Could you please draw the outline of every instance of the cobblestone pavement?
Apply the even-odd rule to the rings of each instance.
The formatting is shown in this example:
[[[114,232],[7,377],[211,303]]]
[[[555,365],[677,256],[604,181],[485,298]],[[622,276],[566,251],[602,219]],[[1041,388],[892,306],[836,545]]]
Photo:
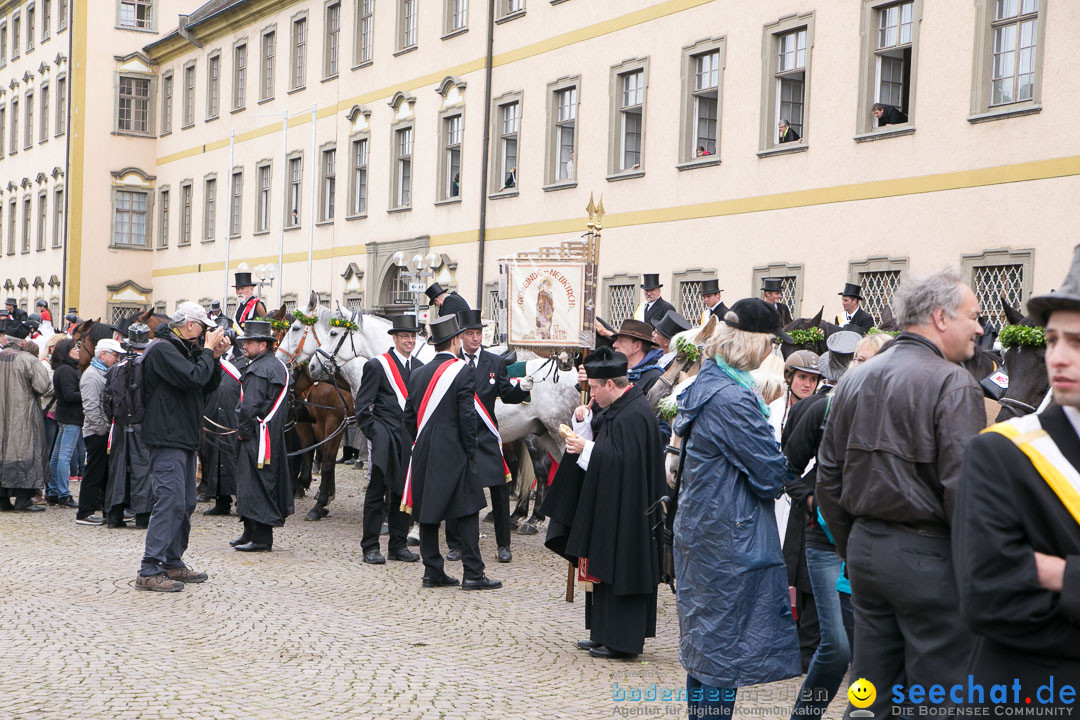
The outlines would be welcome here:
[[[504,582],[502,590],[466,593],[457,588],[421,589],[421,564],[364,565],[359,546],[362,493],[361,472],[338,470],[338,492],[329,517],[315,524],[302,519],[313,500],[302,499],[284,529],[276,531],[273,553],[250,556],[235,552],[226,544],[240,529],[236,518],[203,517],[204,504],[196,509],[187,562],[210,575],[209,581],[173,594],[138,592],[132,587],[143,548],[143,531],[74,525],[74,511],[52,508],[37,514],[4,513],[0,518],[0,659],[0,718],[197,718],[201,719],[434,718],[477,720],[516,718],[686,717],[679,703],[616,701],[617,692],[686,687],[677,656],[678,624],[673,594],[661,587],[657,638],[646,641],[645,653],[635,661],[597,661],[573,646],[584,634],[582,604],[564,602],[565,563],[542,547],[542,536],[513,536],[514,562],[497,564],[491,524],[482,524],[481,547],[491,576]],[[799,682],[795,680],[742,691],[736,713],[787,717]],[[840,718],[842,703],[837,699],[827,717]],[[448,571],[460,577],[460,565],[448,564]]]

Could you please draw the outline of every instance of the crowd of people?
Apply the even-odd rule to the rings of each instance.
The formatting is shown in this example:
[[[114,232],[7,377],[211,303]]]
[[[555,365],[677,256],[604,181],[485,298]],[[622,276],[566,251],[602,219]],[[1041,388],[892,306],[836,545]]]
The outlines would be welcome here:
[[[644,275],[645,302],[616,329],[598,321],[598,347],[578,369],[589,396],[561,430],[566,445],[541,510],[550,519],[544,545],[573,564],[574,578],[586,589],[584,652],[608,660],[634,658],[656,632],[658,588],[667,581],[675,590],[690,717],[731,716],[740,688],[805,675],[791,717],[821,717],[847,676],[879,690],[850,696],[850,717],[912,716],[929,701],[949,715],[967,706],[1003,704],[993,689],[1017,684],[1047,707],[1071,706],[1080,672],[1080,248],[1062,287],[1028,301],[1029,319],[1042,328],[1051,395],[1037,413],[987,427],[983,389],[960,363],[971,358],[983,330],[977,296],[951,269],[903,280],[892,299],[898,334],[873,333],[857,285],[847,284],[825,354],[796,349],[783,363],[784,388],[765,395],[753,372],[791,338],[783,328],[792,319],[777,279],[765,279],[761,296],[725,305],[716,280],[701,287],[708,328],[697,376],[677,394],[677,412],[665,420],[648,402],[649,391],[677,360],[676,336],[692,327],[665,299],[658,275]],[[248,291],[234,318],[244,334],[230,341],[231,318],[211,318],[199,304],[185,302],[156,333],[138,323],[87,346],[57,331],[41,350],[30,338],[30,320],[10,313],[0,336],[1,509],[40,513],[46,504],[74,508],[77,524],[148,529],[136,588],[172,593],[209,578],[184,563],[197,492],[197,466],[218,515],[239,514],[244,530],[231,544],[239,552],[267,552],[294,506],[284,433],[290,368],[275,356],[274,332],[257,297]],[[414,356],[422,329],[412,316],[394,317],[387,352],[367,360],[355,404],[356,423],[369,443],[361,545],[364,564],[423,563],[422,587],[496,590],[479,548],[479,512],[491,498],[499,562],[511,562],[508,477],[494,404],[531,401],[532,379],[509,379],[503,359],[483,348],[481,313],[436,283],[426,291],[438,313],[426,330],[436,356],[425,365]],[[408,549],[411,524],[419,525],[419,555]],[[71,475],[82,475],[77,503],[68,489]],[[678,461],[669,476],[664,461],[674,447]],[[387,556],[379,543],[384,522],[389,532]],[[236,286],[251,290],[251,277],[238,274]],[[456,560],[463,566],[460,580],[446,570]],[[441,555],[440,530],[451,552]]]

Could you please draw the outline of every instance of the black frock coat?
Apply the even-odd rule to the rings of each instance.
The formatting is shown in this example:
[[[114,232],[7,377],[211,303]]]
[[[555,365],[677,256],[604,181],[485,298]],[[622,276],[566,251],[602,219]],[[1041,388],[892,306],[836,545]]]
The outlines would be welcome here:
[[[288,373],[285,367],[275,356],[273,350],[269,350],[251,361],[243,373],[243,398],[237,408],[239,445],[237,464],[237,495],[236,510],[238,515],[272,527],[283,527],[286,517],[294,512],[293,495],[290,479],[284,428],[286,424],[287,410],[285,401],[269,422],[271,457],[269,464],[258,468],[259,428],[258,418],[266,418],[283,388],[288,385]]]
[[[504,360],[493,353],[480,349],[477,359],[477,367],[473,370],[477,395],[498,428],[498,421],[495,415],[495,401],[500,398],[505,404],[516,404],[527,401],[531,395],[510,382]],[[477,433],[478,443],[476,471],[482,487],[493,487],[505,484],[509,479],[505,473],[500,445],[481,418],[477,417]],[[468,360],[462,352],[461,359]]]
[[[356,415],[358,426],[370,443],[372,465],[381,471],[385,482],[394,495],[400,496],[403,489],[406,469],[408,464],[412,439],[406,429],[405,410],[399,406],[396,394],[378,358],[371,358],[364,366],[361,386],[355,400]],[[423,367],[423,363],[414,357],[409,358],[407,370],[395,353],[390,351],[390,355],[408,390],[412,374]]]

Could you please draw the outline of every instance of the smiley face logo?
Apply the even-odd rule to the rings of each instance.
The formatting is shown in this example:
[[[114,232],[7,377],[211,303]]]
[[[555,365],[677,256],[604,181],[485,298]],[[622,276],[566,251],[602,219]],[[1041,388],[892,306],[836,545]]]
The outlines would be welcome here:
[[[873,703],[876,697],[876,688],[872,683],[864,678],[860,678],[848,688],[848,697],[852,705],[857,708],[867,708]]]

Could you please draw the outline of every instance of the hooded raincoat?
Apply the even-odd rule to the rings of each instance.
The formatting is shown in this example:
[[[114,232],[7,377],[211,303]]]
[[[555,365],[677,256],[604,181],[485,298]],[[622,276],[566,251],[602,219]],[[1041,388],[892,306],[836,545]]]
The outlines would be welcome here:
[[[786,463],[754,393],[737,383],[713,362],[708,360],[694,382],[679,398],[679,413],[672,428],[688,442],[674,527],[674,552],[680,634],[680,660],[690,676],[712,687],[740,687],[795,677],[801,673],[799,645],[789,599],[787,577],[773,510],[787,476]]]

